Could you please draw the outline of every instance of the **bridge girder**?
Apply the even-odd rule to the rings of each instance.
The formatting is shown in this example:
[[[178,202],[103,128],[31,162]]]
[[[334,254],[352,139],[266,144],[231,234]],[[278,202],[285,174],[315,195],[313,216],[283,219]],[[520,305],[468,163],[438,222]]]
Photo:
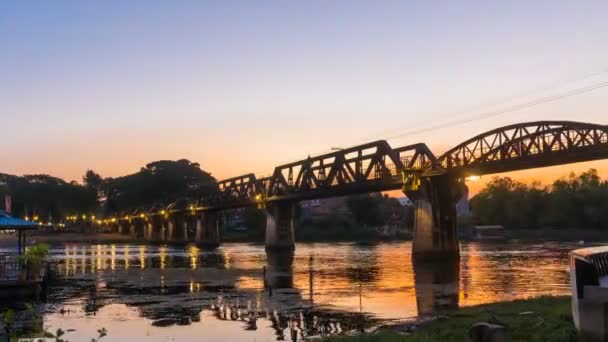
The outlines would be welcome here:
[[[218,182],[218,193],[211,197],[200,200],[199,210],[208,210],[216,208],[233,208],[283,200],[299,200],[346,195],[365,192],[398,189],[402,187],[402,171],[421,173],[436,164],[437,159],[425,144],[416,144],[393,149],[384,139],[318,156],[308,158],[276,167],[271,176],[258,179],[254,174],[247,174]]]
[[[568,121],[537,121],[501,127],[478,135],[460,144],[438,157],[423,143],[415,144],[393,149],[386,141],[381,140],[278,166],[269,177],[258,178],[251,173],[218,182],[217,194],[199,200],[198,210],[217,210],[243,207],[284,200],[302,200],[401,189],[408,180],[446,174],[452,178],[511,171],[576,162],[608,158],[608,126]]]
[[[527,169],[608,158],[608,126],[568,121],[538,121],[506,126],[483,133],[464,142],[449,150],[438,158],[439,163],[449,174],[457,176],[479,175]]]

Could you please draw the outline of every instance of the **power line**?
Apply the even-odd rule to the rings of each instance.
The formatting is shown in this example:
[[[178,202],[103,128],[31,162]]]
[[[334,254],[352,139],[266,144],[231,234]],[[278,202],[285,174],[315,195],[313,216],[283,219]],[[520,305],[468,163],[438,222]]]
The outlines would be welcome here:
[[[386,138],[387,140],[399,138],[410,135],[415,135],[443,128],[451,127],[495,116],[535,106],[541,104],[584,93],[608,86],[608,81],[582,88],[532,101],[498,110],[484,113],[468,118],[453,121],[416,130],[407,131],[401,134]]]
[[[608,68],[605,68],[599,71],[585,74],[586,75],[571,78],[563,82],[556,83],[549,86],[540,87],[535,89],[506,97],[499,100],[493,103],[488,103],[463,111],[447,113],[447,117],[464,114],[467,114],[474,110],[481,109],[490,106],[495,107],[507,102],[513,101],[519,98],[525,97],[529,97],[538,93],[544,92],[548,90],[568,84],[579,82],[608,73]],[[387,135],[398,133],[404,129],[405,127],[397,129],[388,129],[361,140],[367,141],[381,138]],[[422,122],[417,123],[422,125]]]
[[[420,129],[407,131],[403,133],[385,138],[385,140],[397,139],[406,136],[416,135],[436,130],[460,125],[475,121],[484,119],[519,110],[550,102],[584,93],[608,86],[608,81],[604,81],[596,84],[539,99],[512,106],[498,110],[483,113],[470,117],[452,121]],[[601,71],[575,80],[578,81],[602,74],[608,72],[608,68]],[[320,155],[330,152],[327,150],[310,155]],[[270,173],[265,172],[263,173],[272,174],[272,170]]]

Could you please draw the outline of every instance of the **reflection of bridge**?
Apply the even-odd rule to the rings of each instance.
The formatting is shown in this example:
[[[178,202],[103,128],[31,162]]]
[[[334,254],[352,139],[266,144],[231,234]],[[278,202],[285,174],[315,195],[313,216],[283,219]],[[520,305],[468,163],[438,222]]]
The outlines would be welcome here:
[[[295,205],[300,200],[401,189],[416,203],[414,250],[414,257],[430,259],[457,257],[459,253],[455,227],[455,203],[464,188],[464,177],[608,158],[608,126],[564,121],[542,121],[502,127],[477,136],[464,142],[437,158],[424,143],[394,149],[385,141],[379,141],[314,157],[276,167],[272,176],[261,178],[249,174],[218,182],[219,191],[212,196],[202,198],[194,205],[183,204],[152,213],[143,213],[119,222],[123,231],[129,228],[134,233],[151,239],[168,240],[188,240],[217,245],[219,240],[220,211],[254,205],[265,209],[267,214],[266,248],[293,248]]]
[[[66,286],[55,286],[50,288],[50,298],[57,303],[78,303],[87,316],[95,314],[102,308],[111,304],[123,304],[136,308],[141,316],[152,321],[153,326],[163,327],[175,325],[188,325],[202,320],[215,319],[239,322],[244,330],[257,330],[256,320],[264,320],[269,322],[279,340],[299,340],[287,336],[295,334],[302,338],[368,329],[379,321],[373,313],[331,306],[333,299],[318,300],[315,295],[322,296],[328,289],[322,287],[323,279],[336,281],[336,276],[351,282],[353,292],[357,283],[372,283],[378,280],[378,261],[370,263],[353,260],[353,268],[339,268],[336,274],[324,274],[313,266],[315,260],[310,256],[308,268],[300,271],[300,275],[308,273],[299,286],[296,281],[295,258],[294,251],[281,251],[269,250],[266,254],[266,272],[244,268],[231,268],[225,255],[218,250],[200,254],[196,248],[184,255],[141,254],[132,248],[121,250],[120,255],[115,253],[110,254],[102,249],[70,249],[66,246],[66,256],[59,271],[69,277],[73,276],[81,280]],[[449,262],[414,262],[413,267],[413,282],[418,316],[433,315],[459,306],[459,264],[456,259]],[[241,276],[256,278],[257,285],[241,287],[238,283]],[[222,270],[222,276],[204,271]],[[313,289],[314,279],[318,279],[317,290]],[[212,278],[223,278],[219,285]],[[359,286],[359,297],[361,301],[362,291]],[[182,275],[178,281],[174,279],[178,274]],[[189,273],[199,269],[201,273]]]

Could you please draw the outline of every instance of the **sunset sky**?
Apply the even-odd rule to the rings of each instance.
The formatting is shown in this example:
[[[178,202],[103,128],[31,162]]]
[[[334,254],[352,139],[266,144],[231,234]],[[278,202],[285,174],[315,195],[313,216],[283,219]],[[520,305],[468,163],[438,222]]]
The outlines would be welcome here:
[[[461,125],[414,134],[416,130],[474,116],[608,81],[608,1],[302,1],[144,1],[1,1],[0,6],[0,115],[2,128],[0,156],[0,172],[15,174],[47,173],[78,182],[88,168],[110,177],[133,172],[151,160],[188,158],[219,179],[252,172],[267,176],[275,165],[327,151],[332,147],[345,147],[383,138],[396,146],[425,141],[437,154],[478,133],[510,123],[550,119],[561,119],[608,124],[608,87]],[[515,173],[514,177],[524,180],[549,180],[594,166],[608,177],[608,161]]]

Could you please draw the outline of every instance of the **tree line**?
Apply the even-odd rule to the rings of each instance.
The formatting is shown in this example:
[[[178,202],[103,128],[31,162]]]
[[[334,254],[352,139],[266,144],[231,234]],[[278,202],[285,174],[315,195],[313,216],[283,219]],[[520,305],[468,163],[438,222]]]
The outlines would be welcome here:
[[[29,175],[19,176],[0,174],[0,196],[10,195],[12,199],[12,211],[13,215],[22,217],[26,216],[37,217],[42,221],[58,221],[69,215],[80,214],[112,215],[126,210],[147,209],[155,205],[164,206],[184,198],[196,199],[217,190],[217,181],[211,174],[201,169],[199,164],[184,159],[175,161],[166,160],[149,163],[136,172],[125,176],[113,178],[109,177],[105,178],[89,169],[83,177],[82,183],[70,182],[48,175]]]
[[[601,179],[594,168],[577,175],[572,173],[568,178],[554,181],[551,185],[542,186],[538,183],[526,184],[515,181],[508,177],[497,177],[492,179],[481,192],[471,199],[472,215],[473,220],[483,224],[500,224],[506,227],[523,228],[537,228],[541,227],[564,228],[595,228],[608,230],[608,180]]]

